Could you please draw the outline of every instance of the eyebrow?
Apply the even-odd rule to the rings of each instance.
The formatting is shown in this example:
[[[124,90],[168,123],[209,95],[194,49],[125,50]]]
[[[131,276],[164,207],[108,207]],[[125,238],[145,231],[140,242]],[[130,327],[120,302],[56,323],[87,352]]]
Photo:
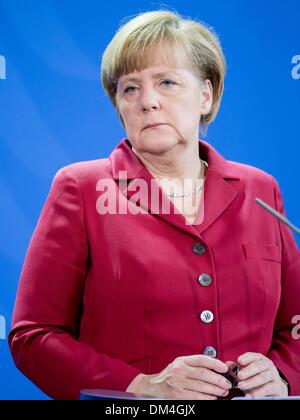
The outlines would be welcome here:
[[[156,73],[150,77],[153,79],[157,79],[165,77],[171,75],[177,76],[178,77],[177,73],[170,71],[166,71],[168,72],[162,72]],[[126,78],[126,75],[123,83],[132,82],[137,82],[137,84],[140,80],[140,78],[136,77],[132,77]]]

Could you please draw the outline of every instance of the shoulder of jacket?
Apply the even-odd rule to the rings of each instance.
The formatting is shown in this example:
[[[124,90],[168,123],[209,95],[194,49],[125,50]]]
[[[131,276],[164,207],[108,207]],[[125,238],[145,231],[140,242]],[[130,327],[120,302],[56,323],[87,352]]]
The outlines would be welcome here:
[[[240,179],[245,181],[246,182],[252,182],[256,181],[262,183],[269,184],[274,184],[274,180],[276,182],[275,178],[269,173],[259,168],[246,164],[238,162],[230,161],[228,161],[231,167],[231,171],[237,175]]]
[[[109,158],[102,158],[100,159],[93,160],[76,162],[65,166],[59,169],[55,174],[55,178],[73,178],[79,183],[87,181],[92,182],[98,180],[103,177],[111,177],[111,167],[110,163]]]

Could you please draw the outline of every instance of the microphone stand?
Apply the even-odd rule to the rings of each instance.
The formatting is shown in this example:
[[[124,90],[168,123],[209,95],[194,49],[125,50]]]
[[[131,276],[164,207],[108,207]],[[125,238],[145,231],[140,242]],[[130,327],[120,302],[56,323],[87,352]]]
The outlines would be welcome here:
[[[285,217],[274,209],[259,198],[256,198],[255,201],[274,216],[287,225],[298,234],[300,235],[300,229],[293,224]]]

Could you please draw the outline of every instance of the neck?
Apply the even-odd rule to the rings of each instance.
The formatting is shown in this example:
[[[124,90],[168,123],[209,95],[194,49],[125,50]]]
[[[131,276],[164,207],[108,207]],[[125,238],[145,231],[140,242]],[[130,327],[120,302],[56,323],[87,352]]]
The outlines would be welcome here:
[[[198,140],[187,145],[178,144],[170,150],[160,155],[154,155],[150,153],[139,153],[133,149],[136,154],[141,160],[152,175],[158,180],[163,179],[177,180],[182,183],[185,180],[194,180],[199,176],[201,169],[201,163],[199,157],[199,142]]]

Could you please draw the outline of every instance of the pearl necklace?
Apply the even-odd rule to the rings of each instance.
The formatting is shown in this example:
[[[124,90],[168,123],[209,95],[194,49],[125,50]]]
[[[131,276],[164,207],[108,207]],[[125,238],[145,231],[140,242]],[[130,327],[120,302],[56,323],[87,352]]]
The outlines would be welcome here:
[[[197,187],[193,188],[191,191],[184,193],[180,194],[174,193],[167,193],[165,194],[169,197],[175,197],[173,198],[180,197],[186,197],[194,194],[198,192],[204,188],[204,179],[203,179],[201,184]],[[208,168],[208,163],[205,161],[201,159],[200,160],[205,167]]]

